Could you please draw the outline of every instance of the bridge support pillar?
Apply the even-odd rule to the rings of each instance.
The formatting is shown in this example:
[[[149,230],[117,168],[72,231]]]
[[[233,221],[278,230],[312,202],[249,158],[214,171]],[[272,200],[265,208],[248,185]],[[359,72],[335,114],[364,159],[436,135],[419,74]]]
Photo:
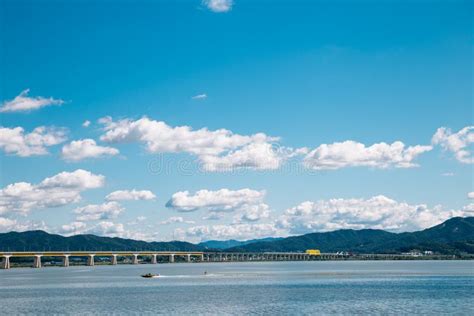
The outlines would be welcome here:
[[[191,262],[191,254],[187,254],[186,257],[186,262]]]
[[[33,267],[36,268],[41,268],[41,257],[43,256],[39,255],[35,255],[34,260],[34,262]]]
[[[4,269],[10,269],[10,256],[3,256],[2,262],[1,264],[1,268]]]
[[[113,254],[111,258],[111,264],[113,265],[117,265],[117,255],[115,254]]]
[[[170,263],[174,263],[175,261],[175,255],[173,254],[172,253],[169,257],[169,261]]]
[[[95,255],[91,254],[92,255],[88,255],[87,264],[87,266],[94,266],[95,264],[94,259]]]
[[[132,264],[138,264],[138,254],[133,254]]]
[[[63,267],[69,267],[69,255],[64,255],[63,258]]]
[[[152,258],[151,263],[153,264],[157,264],[157,255],[155,254],[156,255],[152,255]]]

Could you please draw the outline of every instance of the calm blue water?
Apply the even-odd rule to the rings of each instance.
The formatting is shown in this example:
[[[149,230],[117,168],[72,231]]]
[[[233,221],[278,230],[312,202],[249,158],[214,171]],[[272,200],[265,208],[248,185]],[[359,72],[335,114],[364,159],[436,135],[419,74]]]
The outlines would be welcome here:
[[[397,261],[383,262],[355,261],[351,262],[283,262],[261,263],[218,263],[102,266],[84,267],[0,270],[0,315],[29,314],[198,314],[268,315],[335,314],[445,314],[474,315],[474,261]],[[144,279],[139,275],[147,272],[160,273],[162,277],[151,279]]]

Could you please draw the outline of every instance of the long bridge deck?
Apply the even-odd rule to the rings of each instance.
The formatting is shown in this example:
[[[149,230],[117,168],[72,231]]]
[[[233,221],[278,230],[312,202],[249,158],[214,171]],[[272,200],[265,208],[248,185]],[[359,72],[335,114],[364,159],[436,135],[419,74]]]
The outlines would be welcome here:
[[[71,258],[81,257],[86,258],[86,266],[95,266],[97,258],[106,259],[105,262],[114,265],[118,264],[120,259],[126,258],[126,263],[136,264],[147,262],[153,264],[160,262],[174,263],[179,261],[190,262],[221,262],[244,261],[278,261],[315,260],[316,256],[303,253],[287,252],[242,253],[180,251],[37,251],[30,251],[26,252],[0,252],[0,268],[7,269],[11,268],[11,258],[29,258],[33,259],[32,266],[36,268],[42,267],[44,258],[60,258],[64,267],[68,267],[71,262]],[[325,256],[330,254],[321,254],[319,257]]]
[[[156,264],[161,263],[190,262],[234,262],[257,261],[294,261],[325,260],[345,260],[349,259],[366,260],[393,260],[414,259],[413,256],[400,254],[360,254],[353,256],[346,253],[330,253],[312,254],[297,252],[230,252],[160,251],[37,251],[30,251],[26,252],[0,252],[0,268],[5,269],[11,268],[11,258],[19,258],[24,261],[26,257],[33,259],[32,266],[39,269],[43,266],[45,259],[60,258],[62,266],[66,267],[70,266],[71,258],[85,258],[87,266],[95,266],[97,258],[100,258],[100,262],[115,265],[119,263],[129,263],[133,264],[146,263]],[[452,256],[436,256],[436,259],[452,259]]]

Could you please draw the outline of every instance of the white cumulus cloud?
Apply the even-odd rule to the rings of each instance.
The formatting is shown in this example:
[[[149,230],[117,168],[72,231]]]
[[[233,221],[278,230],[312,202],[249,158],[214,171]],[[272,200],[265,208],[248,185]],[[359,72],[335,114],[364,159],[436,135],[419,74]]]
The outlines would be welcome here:
[[[458,131],[459,132],[453,133],[450,128],[442,127],[438,128],[436,132],[432,138],[432,145],[440,145],[444,150],[452,152],[457,160],[462,163],[469,164],[474,163],[474,159],[471,154],[470,147],[474,142],[474,126],[467,126]]]
[[[385,229],[395,231],[410,231],[422,229],[438,224],[454,216],[466,216],[465,212],[461,210],[445,210],[438,206],[431,208],[424,204],[411,205],[405,202],[399,202],[382,195],[364,199],[361,198],[320,200],[315,202],[307,201],[285,211],[283,215],[278,219],[277,224],[279,228],[287,230],[291,234],[303,234],[311,232],[324,231],[330,231],[340,229],[362,229],[366,228],[381,229]]]
[[[112,201],[113,202],[108,202],[100,204],[91,204],[83,207],[79,207],[74,210],[74,213],[77,214],[77,221],[88,221],[99,220],[112,219],[117,217],[124,209],[119,203]]]
[[[116,237],[120,237],[125,238],[132,237],[125,229],[124,225],[120,223],[116,223],[109,221],[101,221],[87,230],[86,232],[90,234],[95,234],[101,236]],[[141,238],[136,238],[139,239]]]
[[[240,240],[244,240],[274,236],[280,236],[283,232],[270,223],[264,224],[258,224],[242,223],[244,224],[216,225],[203,225],[191,227],[187,229],[177,228],[174,232],[175,236],[180,239],[184,239],[196,242],[208,240],[226,240],[231,239]]]
[[[80,193],[85,190],[103,187],[106,178],[102,175],[97,175],[85,170],[79,169],[72,172],[62,172],[52,177],[46,178],[38,184],[33,184],[25,182],[19,182],[8,185],[0,190],[0,214],[16,213],[25,214],[34,209],[38,209],[63,206],[80,201],[81,197]]]
[[[400,168],[408,168],[418,166],[413,160],[423,153],[432,150],[432,146],[423,146],[419,145],[406,147],[402,142],[398,141],[391,144],[383,143],[379,143],[366,147],[364,144],[353,141],[345,141],[331,144],[323,144],[308,153],[304,159],[304,165],[308,168],[316,170],[329,170],[338,169],[346,167],[357,167],[361,166],[377,168],[387,168],[391,167]]]
[[[468,195],[469,200],[470,199],[474,199],[474,192],[469,192]]]
[[[233,150],[223,155],[201,155],[200,159],[203,169],[209,171],[231,171],[235,169],[245,168],[257,170],[272,170],[280,168],[281,164],[286,160],[286,155],[279,151],[273,148],[272,144],[265,142],[255,142],[244,146],[236,150]]]
[[[259,204],[245,206],[240,213],[235,216],[234,221],[235,223],[250,222],[256,222],[270,217],[270,208],[267,204],[263,203],[259,203]]]
[[[20,222],[15,219],[11,219],[3,217],[0,217],[0,232],[7,232],[14,231],[19,232],[33,230],[47,230],[48,228],[44,221],[39,222],[27,221]]]
[[[0,218],[0,232],[4,232],[11,231],[15,230],[16,224],[17,226],[17,221],[12,219],[1,217]]]
[[[195,211],[199,209],[206,209],[212,212],[221,211],[233,211],[245,205],[251,205],[259,203],[262,201],[265,195],[265,191],[259,191],[248,189],[235,190],[221,189],[216,191],[204,190],[198,190],[195,194],[191,195],[189,191],[182,191],[174,193],[166,206],[182,212],[188,212]]]
[[[194,224],[196,222],[192,221],[187,221],[182,217],[178,216],[175,216],[171,217],[166,220],[160,222],[160,224],[165,225],[173,224],[178,223]]]
[[[55,105],[61,105],[65,102],[59,99],[55,99],[51,97],[47,98],[41,97],[42,96],[36,97],[28,97],[29,89],[26,89],[17,96],[12,100],[4,102],[0,108],[0,112],[24,112],[28,111],[35,110],[48,106]]]
[[[208,214],[202,217],[202,220],[209,220],[214,221],[221,220],[224,216],[224,214],[219,212],[209,212]]]
[[[82,160],[90,158],[102,158],[104,157],[118,155],[120,151],[115,148],[97,145],[93,139],[85,139],[81,140],[73,141],[72,142],[63,146],[61,155],[64,160],[76,162]]]
[[[23,157],[38,155],[44,155],[48,154],[47,146],[48,147],[56,145],[66,141],[66,130],[62,128],[46,127],[43,126],[35,128],[31,133],[26,133],[22,127],[8,128],[4,127],[0,127],[0,149],[6,153]]]
[[[205,169],[211,171],[226,171],[233,168],[268,169],[276,169],[287,157],[287,153],[273,148],[271,143],[279,139],[260,133],[254,134],[250,136],[235,134],[228,130],[222,129],[211,131],[205,128],[194,130],[188,126],[171,127],[164,122],[152,120],[146,117],[134,121],[127,119],[114,122],[109,116],[98,120],[104,127],[105,133],[101,136],[101,140],[110,143],[122,143],[137,142],[144,143],[148,151],[152,153],[187,153],[196,155]]]
[[[104,220],[94,224],[81,222],[82,221],[75,221],[71,223],[63,225],[60,228],[57,232],[64,235],[69,236],[81,234],[92,234],[100,236],[113,237],[128,238],[132,238],[138,240],[150,240],[152,236],[149,234],[143,234],[139,232],[136,232],[125,229],[124,224],[120,223],[115,223],[111,221]]]
[[[152,192],[148,190],[138,190],[132,189],[134,190],[121,190],[115,191],[107,195],[106,198],[107,201],[114,201],[135,200],[152,200],[156,198],[156,195]]]
[[[129,239],[151,241],[155,241],[157,237],[156,233],[149,233],[141,231],[134,231],[126,228],[124,224],[120,223],[116,223],[111,221],[101,221],[92,225],[86,229],[83,233],[99,235],[99,236],[114,237],[125,238]]]
[[[90,126],[91,122],[92,121],[86,120],[82,123],[82,126],[86,128]]]
[[[203,4],[210,10],[214,12],[219,13],[227,12],[231,10],[233,5],[233,0],[202,0]]]
[[[67,235],[65,236],[81,234],[85,232],[87,227],[86,223],[79,221],[75,221],[68,224],[66,224],[62,225],[59,231],[62,234]]]
[[[208,215],[204,216],[202,220],[217,220],[223,217],[218,213],[227,212],[232,212],[236,213],[234,217],[234,223],[253,222],[268,218],[270,214],[270,207],[263,202],[265,195],[265,191],[259,191],[248,189],[234,190],[222,189],[217,191],[201,190],[192,195],[187,191],[176,192],[168,202],[166,206],[180,212],[189,212],[196,211],[200,209],[208,211]]]
[[[203,93],[205,94],[199,94],[192,97],[192,99],[197,100],[201,99],[205,99],[207,98],[207,94]]]

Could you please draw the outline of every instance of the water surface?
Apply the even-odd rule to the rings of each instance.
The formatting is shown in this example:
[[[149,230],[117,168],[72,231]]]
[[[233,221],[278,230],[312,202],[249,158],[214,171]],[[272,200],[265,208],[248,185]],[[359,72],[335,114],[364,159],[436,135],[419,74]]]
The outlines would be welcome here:
[[[326,261],[322,262],[284,262],[222,263],[131,265],[32,269],[26,268],[6,270],[0,270],[0,284],[2,291],[0,302],[2,314],[8,315],[25,314],[82,314],[86,315],[101,314],[172,314],[293,315],[322,313],[327,314],[445,314],[474,315],[474,261]],[[160,278],[144,279],[139,276],[148,272],[161,274]]]

